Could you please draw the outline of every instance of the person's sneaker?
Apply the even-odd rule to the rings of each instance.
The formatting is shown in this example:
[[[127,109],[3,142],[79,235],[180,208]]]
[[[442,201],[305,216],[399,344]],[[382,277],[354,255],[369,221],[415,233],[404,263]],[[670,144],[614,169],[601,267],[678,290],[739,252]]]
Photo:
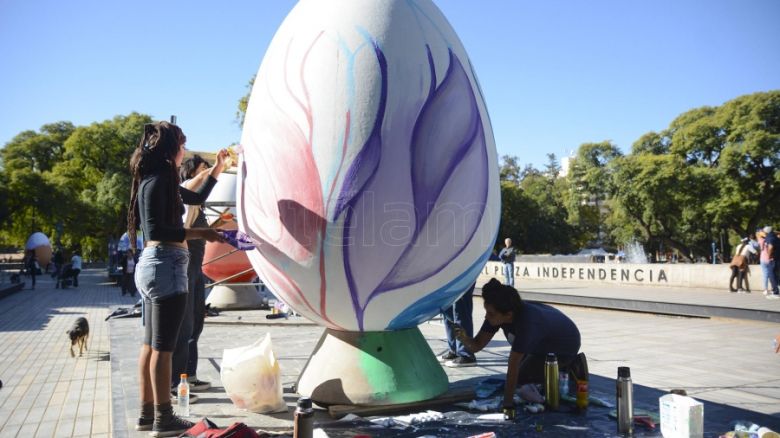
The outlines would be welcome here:
[[[154,417],[139,417],[136,423],[135,428],[136,431],[151,431],[153,426],[154,421]]]
[[[153,437],[168,437],[177,436],[182,433],[193,427],[195,424],[189,421],[183,419],[172,413],[167,419],[163,420],[155,421],[152,427],[152,431],[150,435]]]
[[[454,359],[446,361],[445,365],[452,368],[465,367],[472,367],[477,365],[477,360],[473,357],[469,357],[459,356]]]
[[[766,296],[767,299],[774,299],[772,300],[780,299],[780,295],[772,293]]]
[[[769,293],[769,290],[765,289],[764,291],[763,289],[763,295],[769,295],[770,291]]]
[[[188,377],[188,381],[191,391],[204,391],[212,387],[210,382],[200,380],[195,377]]]
[[[456,359],[458,357],[455,353],[451,351],[447,351],[447,352],[437,357],[438,361],[442,363]]]
[[[172,390],[171,393],[171,403],[174,404],[178,404],[178,395],[176,390]],[[200,399],[197,395],[190,393],[189,398],[189,403],[192,404],[196,403]]]

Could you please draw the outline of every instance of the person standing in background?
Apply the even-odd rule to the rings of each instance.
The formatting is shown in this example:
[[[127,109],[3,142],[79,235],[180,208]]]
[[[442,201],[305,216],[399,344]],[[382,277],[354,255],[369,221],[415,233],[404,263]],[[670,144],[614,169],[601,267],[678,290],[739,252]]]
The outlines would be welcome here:
[[[751,254],[756,254],[756,250],[751,245],[748,237],[744,237],[734,251],[735,253],[731,261],[730,266],[732,273],[729,283],[730,292],[736,292],[741,293],[745,292],[750,293],[749,281],[747,276],[749,272],[749,266],[748,262]],[[736,278],[736,287],[734,287],[734,281]]]
[[[78,276],[82,269],[82,260],[77,249],[71,259],[71,263],[73,272],[73,286],[78,288]]]
[[[500,252],[498,257],[503,264],[503,274],[505,278],[504,284],[514,287],[514,264],[516,251],[512,246],[512,242],[511,238],[505,238],[505,247]]]
[[[53,257],[54,268],[54,272],[50,275],[56,279],[60,274],[64,263],[64,257],[61,249],[57,249]]]
[[[136,293],[136,290],[134,277],[136,260],[135,259],[133,249],[128,249],[122,258],[121,266],[123,270],[123,275],[121,288],[122,290],[122,295],[127,294],[134,297]]]
[[[197,343],[203,328],[205,316],[205,284],[202,269],[206,242],[202,239],[191,239],[186,241],[190,256],[187,270],[188,282],[188,298],[184,318],[181,325],[176,345],[172,357],[171,391],[173,395],[179,383],[181,374],[187,374],[191,391],[204,391],[211,387],[211,383],[197,379],[198,347]],[[212,169],[208,162],[199,155],[195,155],[183,161],[180,170],[181,186],[186,189],[192,190],[203,185],[209,177],[218,178],[225,166],[225,161],[218,161]],[[183,217],[184,227],[209,228],[202,205],[185,205],[185,211]],[[191,393],[190,404],[198,398]]]
[[[38,265],[37,258],[33,249],[29,254],[25,263],[25,267],[27,271],[31,278],[31,289],[35,289],[36,283],[36,278],[38,269]]]
[[[439,361],[444,363],[444,365],[452,368],[459,367],[469,367],[477,365],[477,361],[474,353],[470,352],[455,335],[456,328],[463,329],[465,335],[469,337],[473,337],[473,294],[476,283],[473,283],[468,289],[466,293],[462,296],[451,306],[443,312],[445,321],[445,325],[448,347],[448,351],[439,357]]]
[[[778,261],[778,256],[780,253],[780,240],[775,234],[772,226],[767,226],[763,229],[765,236],[761,248],[761,263],[762,269],[765,269],[765,275],[771,284],[771,291],[765,290],[768,299],[780,299],[780,291],[778,287],[778,277],[777,273]]]

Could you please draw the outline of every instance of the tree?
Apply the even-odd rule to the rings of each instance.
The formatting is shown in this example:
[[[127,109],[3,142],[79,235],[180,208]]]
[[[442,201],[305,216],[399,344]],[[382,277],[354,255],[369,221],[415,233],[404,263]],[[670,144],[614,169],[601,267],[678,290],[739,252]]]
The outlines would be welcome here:
[[[5,228],[9,225],[8,222],[10,218],[9,199],[8,184],[6,180],[5,172],[0,172],[0,229]]]
[[[50,171],[57,163],[62,161],[63,155],[64,142],[71,134],[75,128],[72,123],[63,121],[42,126],[39,132],[29,130],[16,135],[0,152],[3,169],[10,174],[23,169],[29,169],[34,172],[39,173]]]
[[[564,180],[548,176],[531,165],[527,165],[518,173],[519,166],[517,157],[504,156],[502,168],[505,178],[501,181],[502,201],[502,218],[497,246],[502,248],[504,237],[511,237],[515,246],[523,252],[530,253],[567,253],[572,251],[577,240],[577,230],[566,222],[566,211],[563,206],[562,193],[567,187]]]
[[[641,153],[615,159],[613,166],[613,210],[609,220],[611,225],[633,223],[634,228],[614,226],[615,236],[618,242],[627,242],[636,237],[654,246],[661,243],[668,248],[675,248],[686,259],[693,253],[700,254],[707,239],[710,231],[699,199],[705,195],[708,185],[705,178],[689,166],[679,157],[671,155],[656,155],[649,153]]]
[[[546,165],[545,164],[545,169],[544,173],[548,178],[557,179],[560,174],[562,169],[560,164],[555,154],[553,153],[548,153],[547,155],[548,161]]]
[[[521,181],[521,173],[518,157],[507,155],[502,156],[499,171],[499,177],[500,181],[505,181],[517,184]]]
[[[249,100],[256,76],[255,74],[250,80],[247,85],[247,91],[245,95],[239,99],[238,106],[236,114],[236,120],[239,124],[239,126],[243,127],[244,122],[248,106]]]
[[[51,170],[64,159],[64,143],[75,127],[69,122],[58,122],[42,126],[39,132],[25,131],[17,135],[0,150],[0,161],[2,165],[2,178],[7,195],[4,207],[6,211],[3,222],[7,223],[0,233],[0,237],[6,244],[22,246],[32,232],[41,231],[50,236],[55,228],[51,217],[54,211],[62,202],[61,193],[58,186],[52,181]]]
[[[732,243],[749,234],[763,223],[775,223],[780,217],[780,90],[737,97],[719,107],[696,108],[680,115],[661,133],[649,132],[634,143],[631,156],[616,161],[613,181],[615,206],[624,217],[631,218],[634,229],[628,233],[641,234],[646,238],[678,249],[683,256],[709,255],[712,242],[717,242],[729,231]],[[616,216],[610,220],[614,225],[620,217]],[[625,235],[628,230],[624,227],[619,233]]]
[[[538,172],[529,174],[521,181],[520,187],[533,208],[528,212],[527,231],[524,241],[525,248],[530,252],[541,253],[571,253],[578,247],[579,240],[577,230],[566,221],[566,211],[562,194],[568,188],[564,181]]]
[[[105,257],[106,243],[109,237],[119,237],[126,228],[126,210],[129,197],[130,178],[128,160],[143,131],[143,125],[152,121],[151,116],[134,113],[85,126],[75,128],[69,121],[45,125],[38,131],[24,131],[12,139],[0,152],[0,213],[6,212],[0,219],[5,224],[0,231],[0,239],[7,244],[21,246],[32,231],[41,231],[52,237],[58,224],[63,225],[62,243],[67,247],[81,247],[86,258],[101,259]]]
[[[127,207],[131,183],[129,168],[129,159],[139,140],[143,131],[143,125],[153,121],[150,116],[137,113],[132,113],[125,116],[117,116],[112,119],[77,128],[65,143],[65,154],[68,159],[53,169],[54,176],[73,204],[76,211],[63,212],[61,219],[69,231],[69,238],[78,241],[84,241],[83,245],[85,254],[103,255],[106,240],[118,237],[126,230]]]
[[[731,230],[739,236],[748,236],[760,223],[773,223],[780,215],[780,91],[765,93],[758,93],[737,98],[719,107],[713,116],[719,129],[717,138],[722,139],[716,175],[718,182],[717,197],[706,204],[707,212],[713,216],[716,223]]]
[[[586,234],[590,235],[588,240],[592,243],[602,244],[602,241],[606,234],[602,232],[604,211],[607,207],[605,202],[612,191],[612,184],[610,162],[623,155],[618,148],[608,141],[597,143],[586,143],[581,145],[570,165],[570,185],[566,203],[569,223],[577,226]]]

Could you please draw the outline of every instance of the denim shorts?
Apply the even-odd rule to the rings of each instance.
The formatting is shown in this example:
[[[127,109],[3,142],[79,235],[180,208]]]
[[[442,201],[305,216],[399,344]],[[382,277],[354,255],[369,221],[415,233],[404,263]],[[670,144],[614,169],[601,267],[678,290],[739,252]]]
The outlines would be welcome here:
[[[135,270],[135,278],[136,286],[142,296],[149,301],[155,302],[179,294],[184,294],[188,292],[187,270],[189,261],[189,253],[187,249],[174,246],[159,245],[145,248],[142,252]]]

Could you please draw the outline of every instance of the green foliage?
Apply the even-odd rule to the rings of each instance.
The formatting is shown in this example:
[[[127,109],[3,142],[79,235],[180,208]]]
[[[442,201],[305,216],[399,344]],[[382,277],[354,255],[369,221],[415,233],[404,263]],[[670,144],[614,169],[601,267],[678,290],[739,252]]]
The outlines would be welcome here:
[[[760,225],[777,222],[780,216],[780,91],[741,96],[718,107],[704,107],[691,110],[677,117],[664,132],[644,134],[633,146],[631,155],[615,162],[613,179],[614,197],[618,211],[609,221],[613,224],[630,217],[630,226],[624,226],[614,234],[622,239],[628,234],[640,235],[652,245],[678,249],[680,255],[708,256],[711,242],[718,242],[726,232],[731,243],[750,234]]]
[[[256,76],[255,74],[250,80],[247,85],[247,92],[244,96],[239,99],[238,106],[236,114],[236,120],[239,124],[239,126],[243,127],[244,122],[248,106],[249,100]]]
[[[502,219],[496,246],[503,247],[504,238],[511,237],[516,248],[525,253],[567,253],[573,250],[574,230],[566,221],[566,215],[559,194],[565,190],[565,181],[545,174],[529,165],[520,172],[517,163],[517,157],[504,156],[501,169]]]
[[[499,169],[499,177],[501,181],[505,181],[517,184],[521,179],[521,174],[522,172],[518,160],[517,156],[512,156],[504,155],[501,160],[502,160]]]
[[[630,154],[625,156],[610,142],[582,144],[570,164],[567,178],[556,177],[559,166],[552,154],[543,172],[528,166],[522,169],[516,157],[503,157],[501,168],[503,219],[499,238],[511,236],[524,252],[565,252],[564,239],[572,251],[585,246],[596,244],[614,248],[635,239],[642,241],[648,250],[675,250],[683,258],[709,257],[712,242],[728,241],[734,243],[764,224],[780,224],[780,90],[739,97],[720,106],[696,108],[677,116],[665,131],[644,133],[633,145]]]
[[[610,235],[605,227],[605,217],[608,213],[609,209],[608,195],[613,191],[612,182],[612,171],[611,163],[622,155],[618,148],[609,141],[597,143],[586,143],[581,145],[570,165],[570,172],[568,176],[570,182],[565,204],[568,214],[568,221],[580,230],[580,243],[587,245],[598,245],[611,244],[608,239]]]
[[[522,168],[517,157],[503,156],[500,168],[502,203],[502,220],[499,232],[499,246],[505,237],[512,237],[520,251],[528,253],[569,253],[593,243],[614,247],[635,238],[645,242],[647,249],[675,249],[683,257],[709,255],[711,242],[724,239],[734,243],[764,224],[780,225],[780,90],[738,97],[718,107],[702,107],[685,112],[672,121],[666,131],[645,133],[633,144],[631,153],[625,156],[610,142],[582,144],[570,164],[567,177],[561,177],[561,167],[553,153],[542,171],[529,165]],[[0,244],[21,246],[32,231],[41,231],[53,238],[58,224],[62,224],[61,242],[67,248],[81,247],[86,258],[103,259],[107,239],[123,234],[130,183],[128,160],[140,136],[143,124],[153,121],[150,116],[134,113],[76,128],[71,122],[50,123],[35,131],[22,131],[0,150]],[[252,77],[246,94],[239,102],[237,117],[242,125],[254,81]]]
[[[108,237],[117,237],[124,232],[130,182],[128,160],[143,130],[143,125],[152,121],[150,116],[132,113],[87,126],[75,127],[69,122],[60,122],[43,126],[39,132],[25,131],[13,138],[0,152],[2,167],[0,171],[0,214],[0,223],[4,224],[0,236],[2,244],[22,246],[31,232],[40,231],[55,240],[57,224],[62,224],[61,243],[67,248],[81,248],[85,257],[92,259],[104,259]]]

